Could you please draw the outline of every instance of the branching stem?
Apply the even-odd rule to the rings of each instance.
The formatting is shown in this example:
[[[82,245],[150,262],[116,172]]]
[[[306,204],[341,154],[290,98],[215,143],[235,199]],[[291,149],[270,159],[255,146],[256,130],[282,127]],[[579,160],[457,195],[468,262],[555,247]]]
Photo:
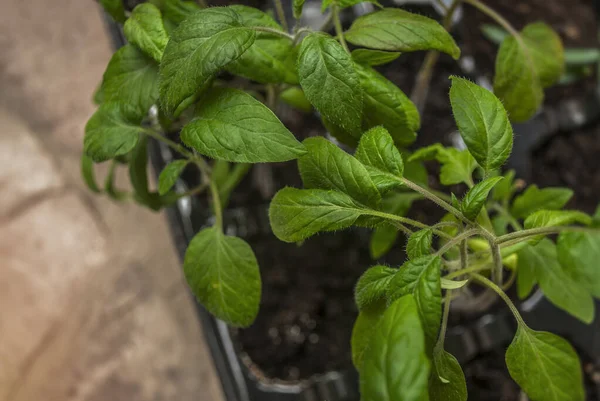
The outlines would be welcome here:
[[[575,226],[557,226],[553,227],[545,227],[529,229],[518,231],[500,236],[496,238],[495,243],[498,244],[502,244],[511,241],[520,239],[524,239],[535,236],[540,235],[544,235],[555,234],[566,231],[578,232],[595,233],[600,233],[600,229],[596,229],[592,228]]]
[[[255,27],[251,28],[258,32],[264,32],[268,33],[287,38],[293,41],[295,38],[295,36],[286,32],[272,28],[266,27],[255,26]]]
[[[480,230],[476,228],[470,229],[465,231],[454,237],[445,244],[437,251],[437,255],[442,255],[453,247],[460,244],[463,241],[472,236],[480,234]]]
[[[476,273],[472,273],[471,277],[477,281],[496,292],[504,301],[510,309],[519,325],[527,326],[520,314],[518,310],[514,304],[502,289],[497,285],[488,279],[481,275]]]

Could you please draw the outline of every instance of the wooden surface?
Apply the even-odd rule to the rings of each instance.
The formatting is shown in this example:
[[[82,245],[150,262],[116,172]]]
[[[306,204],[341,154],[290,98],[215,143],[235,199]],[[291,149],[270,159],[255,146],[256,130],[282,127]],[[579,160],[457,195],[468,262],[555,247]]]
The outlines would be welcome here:
[[[116,204],[105,197],[94,196],[84,188],[79,175],[79,159],[85,122],[95,109],[90,100],[110,56],[109,41],[97,6],[93,0],[3,0],[0,15],[0,167],[0,401],[70,400],[95,401],[197,400],[218,401],[222,396],[180,269],[163,214],[155,214],[131,204]],[[127,185],[125,174],[120,174],[121,185]]]

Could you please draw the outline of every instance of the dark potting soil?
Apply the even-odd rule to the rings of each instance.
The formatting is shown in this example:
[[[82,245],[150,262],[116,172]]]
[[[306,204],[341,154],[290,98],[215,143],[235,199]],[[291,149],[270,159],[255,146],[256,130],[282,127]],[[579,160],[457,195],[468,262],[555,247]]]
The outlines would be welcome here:
[[[598,24],[595,10],[592,0],[524,0],[516,2],[501,0],[485,0],[484,3],[496,11],[510,22],[516,28],[520,30],[529,23],[542,21],[550,25],[560,36],[566,48],[598,48],[597,34]],[[471,6],[465,4],[463,21],[458,30],[464,39],[463,54],[468,54],[474,57],[477,74],[485,77],[492,83],[495,69],[495,62],[498,46],[485,38],[482,33],[481,28],[482,24],[498,24],[478,10]],[[593,90],[596,82],[595,71],[589,76],[567,85],[557,85],[545,91],[545,105],[555,105],[567,98],[584,98],[586,93]]]

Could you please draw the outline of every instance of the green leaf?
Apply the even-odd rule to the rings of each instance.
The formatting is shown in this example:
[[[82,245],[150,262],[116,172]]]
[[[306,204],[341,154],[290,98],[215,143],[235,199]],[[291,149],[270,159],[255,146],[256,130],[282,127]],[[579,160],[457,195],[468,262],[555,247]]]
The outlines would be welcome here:
[[[93,192],[97,193],[101,193],[101,189],[98,186],[96,182],[94,170],[94,164],[92,159],[84,153],[81,156],[81,173],[84,180],[88,188]]]
[[[552,333],[535,331],[521,324],[518,328],[515,336],[506,353],[506,363],[511,376],[524,391],[531,400],[558,401],[583,401],[585,397],[580,362],[577,354],[568,342]]]
[[[441,288],[444,289],[450,290],[459,289],[463,287],[467,284],[469,280],[451,280],[443,278],[441,278]]]
[[[137,111],[125,104],[121,104],[112,102],[107,102],[100,106],[87,123],[85,128],[84,147],[84,151],[94,162],[100,162],[108,160],[120,155],[128,154],[136,145],[139,139],[140,133],[144,132],[144,128],[140,127],[141,119],[138,115]]]
[[[460,208],[464,216],[471,220],[475,219],[479,214],[481,210],[484,206],[487,200],[489,193],[497,183],[503,179],[503,177],[491,177],[480,182],[471,188],[464,197],[461,203]]]
[[[227,71],[264,84],[273,83],[279,83],[298,84],[298,78],[296,72],[296,54],[292,39],[286,38],[266,32],[258,32],[255,41],[249,49],[236,60],[227,66]],[[240,5],[231,5],[230,9],[238,13],[244,26],[251,27],[266,27],[284,32],[280,25],[270,16],[256,8]]]
[[[365,214],[364,207],[358,204],[349,196],[339,192],[315,189],[311,190],[303,190],[292,188],[284,188],[275,195],[270,204],[269,214],[271,226],[276,237],[285,242],[296,242],[301,241],[319,232],[334,231],[350,227],[361,215]]]
[[[500,47],[496,61],[496,71],[494,81],[494,91],[502,101],[512,121],[519,122],[526,121],[534,115],[544,100],[543,88],[551,85],[559,79],[564,69],[564,52],[558,35],[547,25],[543,23],[534,23],[526,26],[521,33],[521,41],[513,36],[507,37]]]
[[[177,115],[197,98],[199,89],[208,84],[213,76],[230,63],[240,57],[255,42],[256,34],[253,29],[243,26],[240,16],[234,11],[228,8],[215,7],[204,9],[192,14],[175,29],[166,47],[160,66],[160,97],[164,110],[171,115]]]
[[[538,282],[536,274],[536,264],[545,257],[538,252],[539,251],[533,249],[534,245],[526,245],[518,254],[517,281],[517,294],[520,299],[524,299],[528,297],[534,287]]]
[[[430,254],[431,250],[433,235],[433,231],[430,229],[423,229],[413,233],[409,238],[407,242],[406,252],[407,252],[409,259],[416,259]]]
[[[558,259],[562,267],[573,279],[584,287],[595,297],[600,298],[600,271],[597,267],[600,256],[600,233],[564,232],[559,235],[557,242],[557,247]]]
[[[125,12],[122,0],[100,0],[100,4],[102,5],[104,9],[115,21],[123,24],[126,20]]]
[[[423,395],[426,391],[429,374],[429,362],[425,354],[424,343],[424,337],[417,309],[417,304],[412,296],[408,295],[393,303],[384,313],[375,330],[371,330],[371,337],[368,347],[364,353],[362,365],[360,369],[360,384],[361,400],[366,401],[421,401]]]
[[[359,161],[332,143],[321,137],[307,138],[303,143],[307,149],[307,153],[299,158],[298,165],[305,188],[334,189],[344,193],[366,205],[375,205],[381,200],[381,196],[365,166]]]
[[[293,14],[294,18],[298,20],[299,19],[301,18],[302,12],[304,6],[305,0],[293,0],[293,5],[292,3],[293,10]]]
[[[441,306],[441,282],[440,278],[441,264],[440,256],[430,255],[407,261],[398,271],[389,284],[387,294],[388,304],[408,294],[412,294],[416,300],[425,335],[428,352],[432,352],[434,346],[437,340],[438,332],[441,322],[442,311]]]
[[[295,87],[290,87],[282,92],[279,97],[281,101],[303,112],[308,113],[312,111],[312,104],[309,102],[301,88]]]
[[[395,146],[392,138],[385,128],[381,127],[375,127],[363,134],[359,143],[355,156],[364,165],[395,177],[402,177],[404,167],[402,158],[400,153]]]
[[[584,287],[573,279],[563,268],[558,261],[556,245],[548,239],[544,239],[537,245],[524,247],[518,254],[518,280],[521,280],[521,268],[530,274],[528,278],[531,282],[531,276],[534,276],[533,282],[537,281],[542,291],[551,303],[586,323],[592,322],[594,315],[594,303],[592,298]],[[523,290],[519,292],[519,296],[524,295],[527,286],[523,285]]]
[[[370,307],[366,308],[360,312],[354,324],[352,332],[351,341],[352,361],[357,370],[361,369],[366,349],[367,350],[373,333],[381,319],[386,308],[385,301],[374,304]]]
[[[401,54],[400,52],[393,52],[377,50],[359,48],[352,51],[351,56],[354,61],[359,64],[367,66],[376,66],[389,63],[397,59]]]
[[[175,160],[164,167],[162,171],[159,176],[158,186],[159,194],[163,195],[169,192],[174,185],[185,168],[189,162],[188,160]]]
[[[140,49],[147,55],[153,58],[156,62],[160,63],[162,57],[169,38],[164,26],[160,10],[152,4],[148,3],[142,3],[135,7],[130,17],[124,24],[124,34],[128,41]]]
[[[575,223],[580,223],[586,225],[591,224],[592,220],[590,216],[584,213],[577,211],[554,211],[540,210],[530,215],[524,222],[524,227],[527,229],[543,227],[562,226]]]
[[[450,34],[438,23],[432,19],[396,8],[387,8],[357,18],[345,35],[346,41],[356,45],[381,50],[407,52],[422,50],[437,50],[451,55],[454,59],[458,59],[460,55],[460,50]]]
[[[387,129],[398,146],[409,146],[416,138],[416,132],[420,127],[420,117],[415,105],[411,101],[396,85],[371,68],[355,64],[355,68],[358,74],[364,95],[362,117],[362,129],[366,130],[381,125]]]
[[[333,4],[337,5],[341,9],[347,8],[365,2],[369,2],[378,5],[380,8],[381,6],[377,0],[322,0],[321,12],[324,13],[327,9],[329,7]]]
[[[501,202],[506,201],[508,202],[512,196],[515,190],[513,186],[514,182],[515,172],[514,170],[508,170],[504,175],[504,180],[500,181],[493,189],[492,194],[492,198],[497,201]]]
[[[465,377],[460,364],[453,355],[447,352],[441,346],[436,346],[433,353],[431,373],[429,380],[429,401],[467,401],[467,389]]]
[[[393,226],[389,224],[381,224],[375,228],[371,236],[369,246],[370,254],[373,259],[378,259],[383,256],[391,250],[396,241],[398,234],[398,230]]]
[[[384,266],[379,265],[370,268],[359,278],[355,290],[355,301],[359,311],[371,306],[380,301],[385,299],[387,289],[391,281],[398,270]]]
[[[358,76],[350,56],[336,40],[323,34],[311,34],[304,38],[300,46],[297,64],[300,83],[307,98],[322,115],[326,119],[345,130],[351,132],[360,131],[362,115],[363,96]]]
[[[162,14],[166,30],[170,33],[184,20],[190,15],[200,9],[199,5],[193,1],[171,0],[149,0],[149,2],[159,8]]]
[[[186,279],[194,294],[199,301],[207,310],[218,318],[233,326],[246,327],[252,324],[258,312],[261,294],[261,282],[258,264],[255,256],[250,246],[240,238],[224,235],[218,228],[207,228],[200,231],[191,241],[186,252],[183,267]]]
[[[513,144],[513,131],[505,110],[499,99],[491,92],[465,79],[451,76],[452,84],[450,91],[450,97],[453,113],[462,137],[470,152],[482,168],[487,172],[501,167],[510,155]]]
[[[566,188],[546,188],[540,189],[535,185],[531,185],[520,195],[515,198],[511,210],[511,214],[517,218],[524,218],[539,210],[557,210],[566,205],[573,195],[573,191]]]
[[[247,93],[232,88],[215,88],[206,94],[196,111],[196,117],[184,127],[181,133],[181,139],[187,145],[202,154],[213,158],[236,162],[258,163],[263,162],[278,162],[292,160],[305,153],[304,147],[282,123],[270,109]]]
[[[104,182],[104,190],[107,195],[112,199],[119,202],[127,200],[130,197],[128,192],[117,189],[115,184],[116,178],[116,173],[117,167],[119,163],[115,160],[111,160],[109,170]]]
[[[468,150],[460,150],[450,147],[445,148],[439,144],[435,144],[427,147],[418,149],[408,160],[410,162],[412,161],[436,159],[441,165],[440,180],[443,185],[452,185],[462,183],[472,183],[472,173],[476,167],[476,163],[474,159],[471,155]]]
[[[116,101],[137,108],[137,113],[140,118],[145,116],[148,112],[151,106],[156,103],[158,96],[158,67],[155,61],[143,53],[132,45],[125,45],[113,55],[108,65],[103,77],[103,84],[104,102]]]
[[[93,101],[96,106],[100,106],[104,101],[105,97],[104,91],[103,82],[101,82],[96,89],[93,95]]]

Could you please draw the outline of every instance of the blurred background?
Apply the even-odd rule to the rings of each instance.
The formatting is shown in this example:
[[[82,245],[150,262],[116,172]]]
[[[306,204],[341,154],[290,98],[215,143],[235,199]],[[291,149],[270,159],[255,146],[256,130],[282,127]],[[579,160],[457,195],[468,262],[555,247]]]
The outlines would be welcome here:
[[[164,216],[128,203],[115,203],[104,197],[92,196],[81,181],[79,163],[85,123],[94,110],[91,97],[113,52],[99,6],[92,0],[2,0],[0,15],[0,217],[0,401],[67,400],[95,401],[104,400],[220,400],[220,390],[177,259]]]

